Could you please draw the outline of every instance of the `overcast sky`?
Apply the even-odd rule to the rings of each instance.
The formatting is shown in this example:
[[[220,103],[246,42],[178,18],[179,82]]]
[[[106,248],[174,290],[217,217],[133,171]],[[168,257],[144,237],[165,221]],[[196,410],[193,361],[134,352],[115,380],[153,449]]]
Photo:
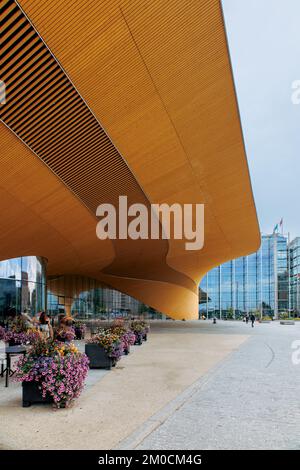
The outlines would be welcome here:
[[[283,216],[284,222],[284,232],[290,231],[292,237],[300,235],[300,105],[293,105],[291,99],[293,81],[300,80],[300,0],[222,0],[233,68],[252,183],[261,231],[266,234],[272,232],[275,225]]]

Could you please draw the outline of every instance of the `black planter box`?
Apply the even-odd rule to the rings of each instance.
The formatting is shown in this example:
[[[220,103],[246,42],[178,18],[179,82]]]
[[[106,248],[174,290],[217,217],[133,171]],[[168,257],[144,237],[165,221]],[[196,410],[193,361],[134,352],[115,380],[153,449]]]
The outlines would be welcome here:
[[[126,347],[128,348],[124,348],[123,353],[124,355],[128,355],[130,352],[130,346]]]
[[[144,333],[143,336],[143,341],[147,341],[147,333]]]
[[[13,341],[15,340],[11,340],[9,341],[8,342],[8,346],[11,346],[9,347],[14,346],[21,346],[21,343],[17,342]]]
[[[84,339],[84,335],[83,331],[79,328],[75,328],[75,337],[77,340],[81,340]]]
[[[56,338],[56,340],[62,343],[66,343],[66,338],[62,337],[58,335]]]
[[[141,345],[142,343],[143,338],[142,334],[137,334],[136,337],[135,343],[133,344],[137,345]]]
[[[43,398],[41,390],[40,390],[37,382],[22,382],[22,406],[24,407],[28,407],[32,405],[30,404],[37,403],[53,403],[53,401],[52,397],[47,397]]]
[[[102,347],[97,344],[86,344],[85,347],[85,352],[88,357],[90,362],[89,366],[91,369],[96,368],[102,368],[110,370],[113,365],[113,359],[109,357],[106,352]]]

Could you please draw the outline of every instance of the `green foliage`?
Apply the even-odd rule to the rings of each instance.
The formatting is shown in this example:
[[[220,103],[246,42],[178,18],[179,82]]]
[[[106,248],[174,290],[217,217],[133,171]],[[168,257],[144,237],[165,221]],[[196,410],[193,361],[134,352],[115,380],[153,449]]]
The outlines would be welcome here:
[[[234,317],[234,310],[231,306],[227,311],[227,314],[226,315],[228,319],[233,319]]]
[[[279,315],[278,314],[280,320],[286,320],[290,318],[290,316],[288,312],[280,312]]]

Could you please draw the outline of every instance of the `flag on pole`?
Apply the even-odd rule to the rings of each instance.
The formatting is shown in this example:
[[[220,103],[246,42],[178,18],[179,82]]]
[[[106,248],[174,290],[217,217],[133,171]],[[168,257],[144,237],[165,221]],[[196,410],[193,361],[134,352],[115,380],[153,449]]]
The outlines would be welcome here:
[[[273,230],[273,233],[278,233],[279,231],[279,227],[281,227],[281,231],[283,232],[283,218],[281,218],[279,222],[279,223],[276,224]]]
[[[282,217],[279,223],[279,224],[281,228],[281,233],[283,236],[283,219]]]

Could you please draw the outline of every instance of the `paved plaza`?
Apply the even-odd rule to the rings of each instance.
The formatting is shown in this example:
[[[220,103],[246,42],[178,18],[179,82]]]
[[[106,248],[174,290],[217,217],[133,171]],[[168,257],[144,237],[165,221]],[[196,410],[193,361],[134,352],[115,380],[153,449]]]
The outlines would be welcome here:
[[[191,390],[187,398],[177,399],[178,405],[167,419],[159,419],[164,416],[163,411],[151,420],[157,426],[146,437],[144,436],[146,425],[132,438],[132,443],[138,442],[138,435],[143,438],[136,448],[141,449],[300,449],[300,365],[294,365],[292,361],[292,344],[294,340],[300,340],[300,322],[292,326],[281,325],[277,322],[266,324],[257,324],[253,329],[244,323],[228,322],[219,322],[214,329],[210,324],[200,330],[204,333],[215,332],[233,334],[248,332],[251,336],[245,343],[218,367],[201,379]],[[129,438],[127,445],[131,443]]]
[[[50,405],[34,405],[29,408],[21,408],[21,385],[12,383],[6,390],[2,379],[0,383],[0,448],[9,449],[136,449],[300,449],[300,366],[292,363],[292,342],[300,339],[300,322],[291,326],[281,325],[277,322],[266,324],[256,324],[254,328],[242,322],[218,322],[214,326],[211,321],[185,322],[166,321],[152,323],[148,342],[133,348],[132,354],[123,358],[112,371],[90,371],[85,391],[71,409],[53,411]]]

